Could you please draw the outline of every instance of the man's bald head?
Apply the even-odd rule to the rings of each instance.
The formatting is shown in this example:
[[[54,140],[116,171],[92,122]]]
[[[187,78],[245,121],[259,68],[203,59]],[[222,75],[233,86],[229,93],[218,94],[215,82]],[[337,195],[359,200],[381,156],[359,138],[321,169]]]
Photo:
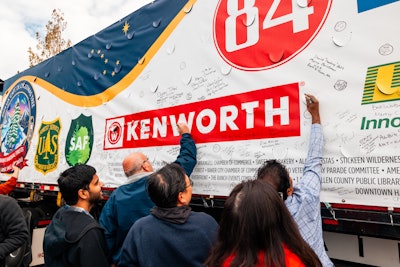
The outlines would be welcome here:
[[[140,152],[134,152],[123,159],[122,165],[125,175],[128,177],[141,172],[152,172],[153,170],[152,166],[147,157],[147,156]]]

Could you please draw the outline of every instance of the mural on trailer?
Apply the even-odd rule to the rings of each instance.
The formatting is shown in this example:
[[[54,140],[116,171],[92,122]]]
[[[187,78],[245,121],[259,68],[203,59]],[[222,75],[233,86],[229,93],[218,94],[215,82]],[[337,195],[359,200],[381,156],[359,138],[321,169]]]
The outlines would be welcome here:
[[[25,165],[21,174],[21,181],[55,184],[60,171],[79,163],[94,165],[106,187],[113,188],[127,182],[121,164],[125,156],[134,151],[144,152],[156,169],[174,160],[179,151],[179,134],[176,128],[178,122],[187,122],[198,149],[197,164],[191,176],[194,182],[193,194],[227,196],[232,188],[242,180],[254,178],[257,169],[267,159],[278,159],[286,165],[295,183],[301,179],[308,148],[311,120],[303,94],[312,94],[319,100],[322,126],[325,137],[321,202],[400,207],[400,113],[400,49],[399,45],[400,1],[326,0],[313,1],[301,0],[230,0],[208,1],[184,0],[159,0],[152,2],[56,56],[44,64],[39,64],[5,81],[2,116],[1,173],[7,173],[11,162],[16,160]]]

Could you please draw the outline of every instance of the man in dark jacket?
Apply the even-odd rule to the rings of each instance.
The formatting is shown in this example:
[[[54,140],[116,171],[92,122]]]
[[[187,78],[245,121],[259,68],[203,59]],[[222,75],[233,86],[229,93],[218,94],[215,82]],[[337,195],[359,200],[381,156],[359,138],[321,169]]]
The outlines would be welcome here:
[[[185,173],[182,167],[175,163],[171,163],[166,165],[158,171],[150,175],[147,181],[148,194],[156,206],[151,209],[151,214],[136,221],[131,228],[123,244],[121,256],[118,267],[123,267],[138,266],[142,267],[151,266],[166,266],[203,267],[206,259],[216,239],[218,230],[218,225],[214,218],[207,214],[202,212],[193,212],[189,206],[192,195],[192,187],[193,183]]]
[[[127,156],[123,161],[122,166],[128,179],[127,183],[117,188],[112,194],[103,207],[99,222],[105,229],[105,233],[108,247],[114,264],[118,263],[120,257],[122,244],[130,228],[135,221],[150,214],[150,210],[154,205],[146,191],[146,182],[149,175],[153,173],[153,167],[147,157],[142,152],[136,152]],[[180,145],[180,152],[175,162],[181,166],[185,171],[186,175],[190,176],[197,162],[196,158],[197,152],[195,143],[190,134],[187,124],[177,124],[178,130],[181,136]]]
[[[29,236],[28,228],[27,227],[24,216],[21,209],[15,199],[5,195],[0,195],[0,267],[3,267],[5,264],[5,259],[10,253],[14,251],[18,248],[25,243]]]
[[[89,212],[96,203],[103,199],[101,188],[102,184],[99,179],[94,168],[88,165],[77,165],[68,169],[61,174],[58,180],[60,191],[67,205],[61,207],[53,217],[52,221],[46,230],[43,244],[44,252],[45,266],[54,267],[58,266],[91,267],[105,267],[109,266],[104,231],[101,227]]]

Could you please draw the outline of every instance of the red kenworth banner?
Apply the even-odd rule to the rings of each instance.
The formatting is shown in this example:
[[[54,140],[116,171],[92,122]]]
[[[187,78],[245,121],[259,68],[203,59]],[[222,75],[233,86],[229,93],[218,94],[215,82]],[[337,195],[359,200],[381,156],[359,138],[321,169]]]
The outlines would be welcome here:
[[[173,145],[178,144],[180,138],[175,125],[179,122],[187,123],[197,144],[203,143],[233,141],[296,136],[300,135],[299,89],[297,83],[268,88],[187,104],[172,107],[153,110],[106,119],[105,137],[104,149],[130,148],[156,146]]]

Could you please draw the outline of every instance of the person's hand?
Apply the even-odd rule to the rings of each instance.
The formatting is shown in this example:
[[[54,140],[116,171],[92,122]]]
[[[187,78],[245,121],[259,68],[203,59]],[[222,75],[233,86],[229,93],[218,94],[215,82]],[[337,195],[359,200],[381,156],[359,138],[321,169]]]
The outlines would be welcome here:
[[[12,167],[14,172],[13,173],[13,177],[17,178],[18,179],[20,169],[16,164],[16,162],[14,162]]]
[[[307,106],[307,109],[310,113],[312,117],[312,122],[313,124],[316,123],[320,124],[319,104],[318,100],[315,97],[315,96],[309,94],[305,94]]]
[[[179,134],[181,135],[185,133],[190,133],[189,129],[187,125],[188,124],[182,123],[178,123],[177,126]]]

